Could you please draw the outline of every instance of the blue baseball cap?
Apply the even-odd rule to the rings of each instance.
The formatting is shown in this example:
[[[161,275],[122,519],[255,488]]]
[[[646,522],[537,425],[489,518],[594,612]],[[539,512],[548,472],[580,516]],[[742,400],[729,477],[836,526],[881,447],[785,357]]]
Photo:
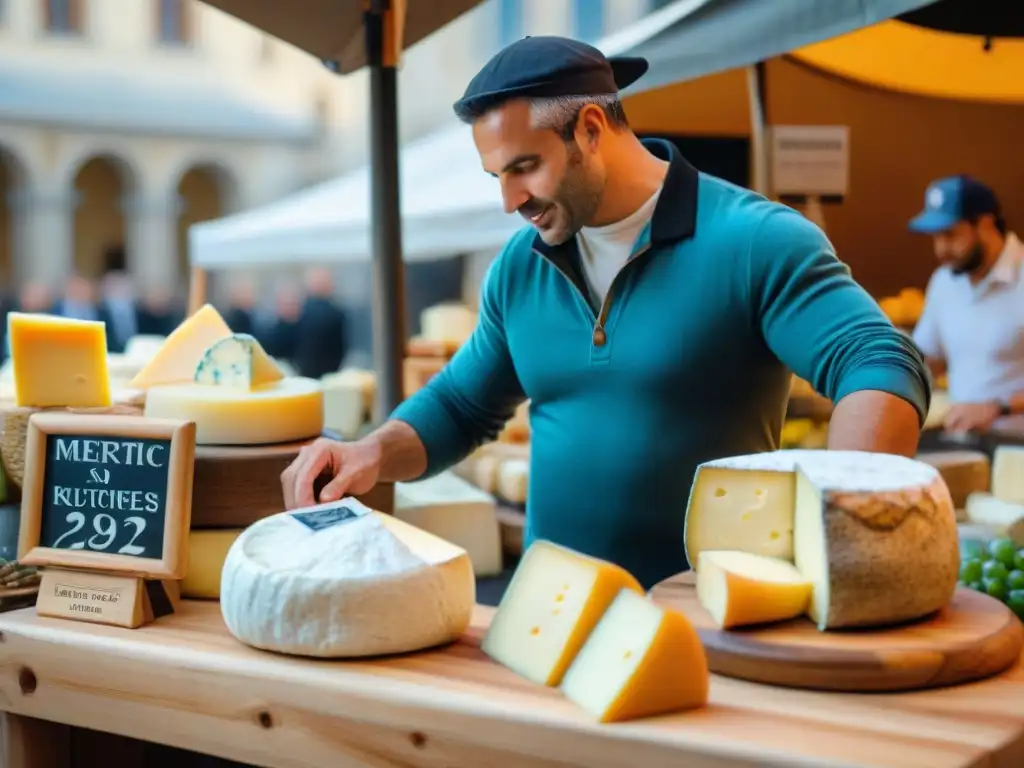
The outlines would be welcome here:
[[[992,189],[983,183],[967,175],[958,175],[940,179],[931,183],[925,192],[925,209],[909,222],[909,228],[913,231],[926,234],[935,234],[951,229],[957,222],[972,220],[987,214],[998,216],[1001,212],[999,202]]]
[[[570,38],[555,36],[528,36],[507,46],[490,59],[469,84],[462,97],[454,105],[455,113],[461,117],[482,113],[512,99],[525,98],[611,95],[633,83],[647,72],[648,61],[640,57],[607,57],[596,47]]]

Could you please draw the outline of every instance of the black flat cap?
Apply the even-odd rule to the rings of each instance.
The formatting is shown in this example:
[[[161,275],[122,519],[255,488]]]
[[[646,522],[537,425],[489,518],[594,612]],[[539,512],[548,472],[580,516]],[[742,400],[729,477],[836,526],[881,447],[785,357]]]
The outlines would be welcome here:
[[[595,47],[569,38],[554,36],[530,36],[510,44],[495,55],[470,82],[463,96],[453,107],[457,115],[463,119],[481,114],[511,99],[526,98],[613,95],[638,80],[649,69],[647,60],[640,57],[613,57],[609,59]]]

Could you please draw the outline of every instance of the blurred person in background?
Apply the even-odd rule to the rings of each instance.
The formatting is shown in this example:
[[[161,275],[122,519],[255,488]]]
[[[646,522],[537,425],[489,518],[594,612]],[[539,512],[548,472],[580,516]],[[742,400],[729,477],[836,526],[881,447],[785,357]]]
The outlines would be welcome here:
[[[910,230],[931,236],[938,265],[927,287],[925,308],[912,336],[925,356],[934,376],[947,375],[951,405],[943,425],[948,432],[984,432],[999,418],[1013,414],[1024,414],[1024,244],[1008,227],[996,195],[987,185],[967,175],[940,178],[927,188],[924,209],[909,223]]]
[[[229,294],[224,319],[233,332],[242,334],[255,335],[255,312],[256,302],[255,287],[250,279],[236,276],[232,280],[229,289]]]
[[[280,285],[275,292],[273,316],[268,319],[260,335],[261,341],[265,349],[271,356],[294,363],[299,320],[302,312],[302,298],[300,292],[292,285]]]
[[[144,294],[138,308],[138,334],[167,336],[175,329],[184,318],[184,314],[177,305],[172,294],[168,289],[161,287],[151,287]]]
[[[67,280],[63,296],[57,303],[55,307],[55,314],[72,319],[99,321],[105,322],[109,330],[112,325],[111,317],[105,305],[100,301],[99,288],[95,281],[80,275],[74,275]],[[115,340],[115,334],[108,332],[107,337],[108,351],[112,351]]]
[[[339,370],[347,348],[345,314],[334,298],[333,278],[327,269],[313,268],[306,275],[306,295],[295,333],[294,348],[291,358],[300,376],[316,378]]]
[[[49,286],[42,282],[30,281],[23,286],[7,311],[17,311],[29,313],[41,313],[50,314],[55,313],[53,294]],[[3,331],[3,343],[0,354],[5,360],[9,355],[9,341],[6,337],[6,313],[5,311]]]
[[[119,270],[107,272],[101,283],[101,309],[108,318],[107,334],[109,350],[116,353],[123,352],[128,341],[138,333],[138,308],[132,279],[126,272]]]

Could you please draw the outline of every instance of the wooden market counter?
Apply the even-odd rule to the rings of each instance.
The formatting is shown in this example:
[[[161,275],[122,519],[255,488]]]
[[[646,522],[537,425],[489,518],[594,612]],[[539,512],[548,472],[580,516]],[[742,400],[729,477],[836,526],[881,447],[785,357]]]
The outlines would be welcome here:
[[[720,677],[713,678],[710,706],[698,712],[611,726],[596,725],[555,691],[534,686],[486,659],[478,645],[493,609],[480,607],[465,641],[434,651],[370,662],[317,662],[264,653],[242,646],[225,631],[216,603],[186,601],[180,613],[134,631],[38,617],[32,607],[0,615],[0,709],[7,711],[2,765],[8,768],[66,768],[70,729],[33,718],[118,734],[259,765],[293,768],[408,768],[413,765],[452,768],[608,768],[677,766],[727,768],[746,766],[860,766],[1018,768],[1024,765],[1024,668],[1020,664],[996,679],[956,688],[898,695],[842,695],[772,688]],[[109,754],[99,765],[131,767],[129,760]]]

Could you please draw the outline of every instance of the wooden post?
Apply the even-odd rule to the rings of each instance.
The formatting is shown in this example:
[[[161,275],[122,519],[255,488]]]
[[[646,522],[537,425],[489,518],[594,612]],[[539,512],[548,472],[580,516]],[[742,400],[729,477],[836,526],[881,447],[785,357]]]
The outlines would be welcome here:
[[[190,316],[207,303],[207,273],[204,268],[196,266],[192,266],[190,272],[190,282],[188,306],[188,316]]]

